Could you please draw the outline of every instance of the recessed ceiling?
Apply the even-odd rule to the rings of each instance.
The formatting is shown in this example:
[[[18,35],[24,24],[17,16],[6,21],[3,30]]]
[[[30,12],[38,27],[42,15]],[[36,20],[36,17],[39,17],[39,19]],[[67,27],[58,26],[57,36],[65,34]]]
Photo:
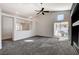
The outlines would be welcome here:
[[[34,10],[39,10],[43,7],[46,9],[44,10],[52,11],[56,11],[69,10],[71,9],[72,3],[46,3],[42,4],[42,7],[40,3],[0,3],[0,8],[2,9],[2,13],[3,12],[15,15],[19,15],[24,17],[28,17],[36,14],[37,12]]]

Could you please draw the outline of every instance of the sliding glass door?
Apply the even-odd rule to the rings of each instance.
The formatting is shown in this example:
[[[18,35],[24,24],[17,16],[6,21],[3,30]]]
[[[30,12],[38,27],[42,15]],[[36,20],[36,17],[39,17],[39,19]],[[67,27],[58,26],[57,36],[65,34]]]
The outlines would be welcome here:
[[[54,25],[54,36],[58,38],[62,38],[65,39],[63,38],[68,39],[68,27],[69,29],[68,25],[69,26],[68,22],[55,22]]]

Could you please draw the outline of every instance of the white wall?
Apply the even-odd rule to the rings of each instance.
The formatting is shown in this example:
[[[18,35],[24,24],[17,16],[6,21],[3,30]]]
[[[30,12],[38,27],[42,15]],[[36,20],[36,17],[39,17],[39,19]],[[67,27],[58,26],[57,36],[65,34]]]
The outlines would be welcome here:
[[[36,24],[37,22],[36,27],[36,34],[41,36],[45,36],[52,37],[54,36],[54,24],[57,20],[57,16],[61,14],[64,14],[64,21],[69,21],[69,26],[70,24],[70,12],[68,11],[59,11],[57,12],[45,13],[45,15],[40,15],[34,19],[38,20],[37,21]],[[70,26],[69,27],[70,29]]]
[[[0,50],[2,47],[2,43],[1,32],[1,9],[0,11]]]
[[[5,40],[3,39],[8,39],[12,38],[13,30],[13,18],[11,17],[2,15],[2,39]]]
[[[50,14],[40,15],[37,17],[36,18],[37,21],[36,28],[37,31],[36,34],[42,36],[52,37],[53,35],[53,22],[52,24],[53,20],[51,14],[52,13],[48,13]]]

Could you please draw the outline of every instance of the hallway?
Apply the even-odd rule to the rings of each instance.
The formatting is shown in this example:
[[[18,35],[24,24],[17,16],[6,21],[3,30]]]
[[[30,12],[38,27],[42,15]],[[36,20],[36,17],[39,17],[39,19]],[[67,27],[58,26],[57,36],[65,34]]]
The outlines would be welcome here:
[[[70,45],[70,41],[57,41],[59,40],[55,38],[41,37],[32,37],[30,38],[18,41],[13,42],[11,41],[3,41],[3,48],[4,49],[0,50],[0,54],[3,55],[77,55],[78,54],[75,48],[74,48]]]

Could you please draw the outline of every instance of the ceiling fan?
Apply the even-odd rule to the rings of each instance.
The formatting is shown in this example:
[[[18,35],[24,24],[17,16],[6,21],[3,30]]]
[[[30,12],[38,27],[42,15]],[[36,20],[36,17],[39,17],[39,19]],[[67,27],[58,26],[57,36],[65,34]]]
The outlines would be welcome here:
[[[46,8],[42,7],[41,10],[35,10],[37,13],[38,11],[37,15],[40,14],[45,15],[45,13],[49,13],[51,11],[45,11],[45,9]],[[42,5],[42,3],[40,4]]]

